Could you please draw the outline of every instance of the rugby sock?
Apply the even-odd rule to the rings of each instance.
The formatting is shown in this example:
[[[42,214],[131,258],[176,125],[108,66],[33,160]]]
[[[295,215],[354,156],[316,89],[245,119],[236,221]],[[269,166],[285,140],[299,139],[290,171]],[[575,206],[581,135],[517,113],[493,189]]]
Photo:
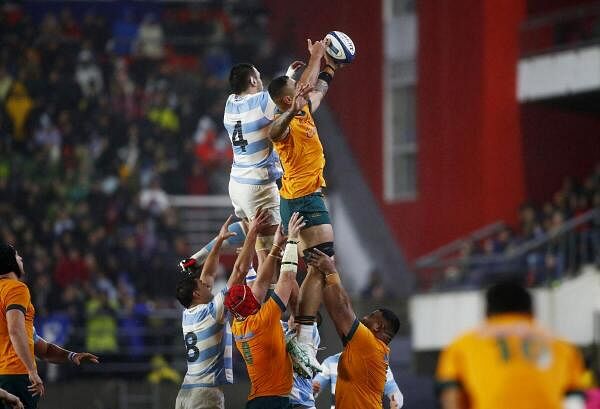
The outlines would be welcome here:
[[[295,321],[300,324],[299,326],[298,339],[301,343],[306,344],[312,344],[313,340],[313,324],[315,321],[316,316],[299,316],[295,317]]]
[[[231,224],[228,227],[228,231],[237,233],[236,235],[231,237],[224,241],[222,248],[232,248],[239,247],[243,246],[246,236],[246,234],[243,226],[243,222],[239,221]],[[216,241],[216,237],[191,257],[197,260],[199,264],[203,264],[214,245]]]

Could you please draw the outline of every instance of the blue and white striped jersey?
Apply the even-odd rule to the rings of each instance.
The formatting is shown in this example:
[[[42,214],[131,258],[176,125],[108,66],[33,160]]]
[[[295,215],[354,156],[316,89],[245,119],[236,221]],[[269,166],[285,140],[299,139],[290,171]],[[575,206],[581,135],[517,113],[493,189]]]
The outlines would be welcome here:
[[[268,136],[268,127],[274,119],[276,106],[266,90],[255,94],[241,96],[232,94],[228,97],[225,107],[223,122],[231,140],[234,156],[231,172],[231,179],[239,183],[257,185],[267,184],[273,182],[282,176],[283,171],[278,157]]]
[[[315,406],[315,401],[312,390],[312,381],[301,377],[294,372],[293,375],[293,385],[289,397],[292,405],[301,405],[310,408]],[[313,324],[312,340],[315,346],[318,347],[320,343],[320,335],[316,324]],[[288,323],[282,320],[282,325],[285,333],[287,334],[289,330]]]
[[[341,352],[334,355],[327,357],[321,364],[323,371],[315,376],[313,380],[320,384],[320,393],[330,385],[333,403],[335,400],[335,390],[337,378],[337,370],[338,364],[341,354]],[[384,388],[384,393],[388,398],[393,395],[400,409],[403,405],[403,396],[395,380],[392,372],[388,365],[386,377],[386,382]]]
[[[182,389],[201,387],[211,387],[233,382],[232,357],[232,338],[230,326],[228,320],[228,314],[224,306],[224,299],[227,288],[223,288],[208,304],[202,304],[183,310],[182,323],[183,332],[187,356],[188,368],[182,384]]]

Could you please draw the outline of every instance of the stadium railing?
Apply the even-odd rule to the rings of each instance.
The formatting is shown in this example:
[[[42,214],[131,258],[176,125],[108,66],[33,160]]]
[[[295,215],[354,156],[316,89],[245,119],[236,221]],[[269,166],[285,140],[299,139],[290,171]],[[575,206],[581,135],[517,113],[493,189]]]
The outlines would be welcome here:
[[[600,43],[600,2],[590,3],[565,8],[552,12],[529,18],[521,25],[520,32],[521,56],[523,57],[569,49]]]
[[[499,278],[508,277],[524,279],[530,285],[548,284],[562,279],[567,275],[575,275],[582,264],[600,262],[600,209],[596,208],[566,221],[562,225],[529,240],[509,246],[504,253],[489,255],[474,255],[434,260],[428,263],[422,263],[414,268],[426,279],[421,283],[420,290],[462,289],[466,287],[479,287]],[[460,269],[464,277],[460,283],[448,283],[446,273],[450,268]]]

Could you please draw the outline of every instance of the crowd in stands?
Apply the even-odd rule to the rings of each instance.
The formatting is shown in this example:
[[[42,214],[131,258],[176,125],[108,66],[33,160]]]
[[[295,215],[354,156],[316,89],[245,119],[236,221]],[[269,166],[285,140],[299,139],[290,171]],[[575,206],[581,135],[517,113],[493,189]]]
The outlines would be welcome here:
[[[120,7],[118,2],[77,4],[75,10],[45,11],[43,2],[29,5],[3,4],[0,14],[0,196],[0,240],[14,244],[23,257],[41,334],[68,344],[74,342],[100,354],[127,350],[128,356],[134,356],[144,342],[142,328],[152,321],[148,311],[172,307],[178,262],[192,253],[178,231],[177,212],[170,206],[168,194],[226,194],[231,156],[230,144],[221,123],[231,61],[252,60],[268,74],[274,71],[273,50],[266,39],[264,14],[251,0],[237,5],[256,18],[237,18],[240,11],[221,2],[164,5],[148,4]]]
[[[519,273],[521,278],[529,285],[548,284],[562,279],[565,275],[575,273],[582,264],[595,264],[600,266],[600,162],[591,174],[579,183],[574,178],[568,177],[551,199],[538,206],[530,202],[524,203],[519,210],[519,225],[515,228],[505,227],[496,234],[479,241],[465,240],[455,262],[444,271],[444,281],[441,285],[445,288],[466,286],[479,287],[507,273]],[[567,221],[588,214],[593,208],[596,212],[594,217],[561,234]],[[532,244],[537,240],[541,242],[541,246],[534,246],[519,257],[508,257],[526,244]]]

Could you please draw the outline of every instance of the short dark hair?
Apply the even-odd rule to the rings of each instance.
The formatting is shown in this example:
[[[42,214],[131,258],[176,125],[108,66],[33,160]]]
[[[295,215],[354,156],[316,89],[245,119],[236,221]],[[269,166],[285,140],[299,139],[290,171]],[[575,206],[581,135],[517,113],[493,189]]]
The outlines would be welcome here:
[[[250,78],[254,73],[254,66],[249,63],[240,63],[233,66],[230,72],[229,78],[229,82],[231,90],[234,94],[240,94],[245,91],[248,87]]]
[[[268,87],[269,94],[274,101],[280,97],[283,89],[287,84],[289,77],[284,75],[276,78],[271,81]]]
[[[513,280],[500,282],[491,286],[486,293],[486,316],[505,313],[518,313],[533,314],[531,294],[519,283]]]
[[[21,275],[21,271],[17,262],[16,256],[16,252],[15,248],[11,245],[6,243],[0,243],[0,274],[5,274],[13,272],[19,276]]]
[[[192,302],[193,298],[193,293],[197,287],[196,276],[186,274],[177,284],[176,291],[176,297],[181,304],[186,308],[189,308]]]
[[[386,333],[392,338],[396,335],[400,327],[400,321],[396,314],[392,311],[388,309],[384,308],[377,309],[381,312],[383,317],[386,322]]]

